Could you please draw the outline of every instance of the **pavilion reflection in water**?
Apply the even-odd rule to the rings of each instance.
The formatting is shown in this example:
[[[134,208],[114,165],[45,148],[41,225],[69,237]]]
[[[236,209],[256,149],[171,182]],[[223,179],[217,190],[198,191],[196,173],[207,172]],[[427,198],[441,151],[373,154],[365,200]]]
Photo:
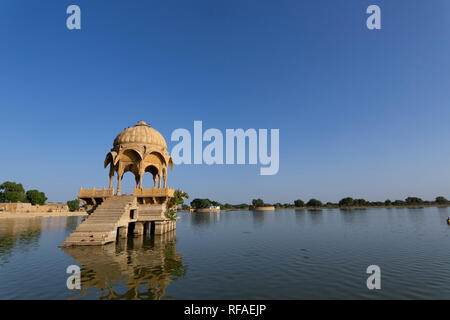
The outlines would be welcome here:
[[[171,282],[186,274],[186,267],[182,261],[182,255],[176,252],[175,240],[175,231],[159,235],[154,235],[150,238],[144,237],[126,238],[111,244],[103,246],[97,246],[61,247],[64,252],[74,258],[81,268],[81,290],[74,290],[74,299],[89,298],[89,294],[94,294],[97,299],[99,294],[101,299],[146,299],[157,300],[170,297],[166,295],[166,289]]]

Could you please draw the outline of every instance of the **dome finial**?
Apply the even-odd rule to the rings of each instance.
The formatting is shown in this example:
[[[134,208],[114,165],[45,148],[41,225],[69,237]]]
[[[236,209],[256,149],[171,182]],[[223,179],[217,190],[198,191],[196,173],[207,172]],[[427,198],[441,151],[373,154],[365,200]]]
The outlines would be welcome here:
[[[136,126],[149,126],[149,127],[151,126],[144,121],[139,121]]]

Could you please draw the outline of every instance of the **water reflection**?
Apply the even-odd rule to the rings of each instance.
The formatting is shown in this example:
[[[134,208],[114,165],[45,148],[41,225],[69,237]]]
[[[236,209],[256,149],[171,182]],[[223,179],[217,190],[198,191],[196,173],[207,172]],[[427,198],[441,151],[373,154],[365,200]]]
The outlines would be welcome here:
[[[375,209],[342,211],[337,209],[319,211],[281,210],[274,212],[239,211],[216,214],[195,214],[183,213],[177,224],[177,231],[180,241],[175,243],[175,234],[149,238],[132,238],[102,247],[79,247],[60,249],[61,244],[76,224],[74,218],[57,218],[0,220],[0,299],[232,299],[393,299],[450,299],[450,266],[450,229],[445,220],[450,214],[450,208],[394,209]],[[384,288],[375,293],[367,289],[365,269],[371,264],[378,264],[384,271]],[[64,271],[71,263],[82,267],[82,291],[68,290],[65,284],[68,276]]]
[[[252,211],[253,220],[254,224],[256,227],[260,227],[264,224],[264,220],[265,212],[263,211]]]
[[[69,232],[71,232],[79,225],[80,221],[80,220],[84,220],[85,218],[80,219],[80,217],[75,216],[71,216],[66,218],[65,226],[65,230]]]
[[[214,224],[219,222],[220,220],[220,213],[200,212],[190,213],[190,220],[192,225],[202,227],[206,227],[211,224],[214,223]]]
[[[356,223],[367,222],[367,209],[347,209],[342,208],[340,209],[339,210],[343,223],[351,225]]]
[[[309,209],[308,211],[307,209],[308,216],[312,224],[314,224],[318,225],[322,224],[324,220],[323,211],[319,209]]]
[[[295,214],[295,218],[297,226],[303,229],[305,227],[306,217],[306,210],[302,209],[296,209],[294,210]]]
[[[437,209],[440,219],[441,220],[446,223],[446,219],[450,217],[450,212],[449,207],[437,207]]]
[[[34,218],[32,219],[2,219],[0,222],[0,265],[8,262],[8,258],[16,251],[22,252],[26,252],[35,247],[38,247],[42,229],[42,218]]]
[[[445,207],[443,206],[441,207],[437,207],[438,212],[441,213],[448,213],[449,211],[449,207],[445,206]]]
[[[175,245],[176,240],[174,231],[161,235],[155,235],[150,238],[140,237],[122,239],[116,243],[97,247],[75,247],[61,248],[64,252],[76,260],[81,266],[81,294],[79,290],[74,299],[85,297],[93,294],[101,299],[149,299],[156,300],[172,297],[166,296],[166,289],[171,282],[186,275],[187,267],[183,264],[182,255],[177,253]]]

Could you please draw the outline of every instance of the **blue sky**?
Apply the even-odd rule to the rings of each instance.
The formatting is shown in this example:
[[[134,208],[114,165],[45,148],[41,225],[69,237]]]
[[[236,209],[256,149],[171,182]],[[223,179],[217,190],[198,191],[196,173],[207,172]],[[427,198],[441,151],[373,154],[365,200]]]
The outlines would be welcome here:
[[[280,128],[280,170],[276,176],[261,176],[257,165],[234,166],[178,165],[169,173],[168,186],[185,189],[192,197],[206,197],[223,202],[240,203],[259,197],[269,202],[287,202],[315,197],[325,201],[337,201],[344,196],[361,197],[371,200],[400,199],[413,195],[431,199],[438,195],[450,196],[450,1],[363,1],[260,1],[34,1],[2,0],[0,4],[0,90],[1,132],[0,181],[10,180],[23,183],[26,189],[40,189],[46,193],[50,201],[64,201],[75,198],[79,187],[102,187],[108,185],[108,170],[103,168],[103,161],[117,133],[143,119],[164,135],[171,150],[175,143],[170,141],[170,133],[177,128],[193,129],[193,120],[203,120],[203,128]],[[372,4],[380,5],[382,14],[382,30],[369,31],[366,27],[366,8]],[[82,30],[66,29],[66,8],[71,4],[80,5],[82,17]],[[130,172],[124,176],[125,191],[131,191],[134,180]],[[152,185],[148,175],[143,184]]]

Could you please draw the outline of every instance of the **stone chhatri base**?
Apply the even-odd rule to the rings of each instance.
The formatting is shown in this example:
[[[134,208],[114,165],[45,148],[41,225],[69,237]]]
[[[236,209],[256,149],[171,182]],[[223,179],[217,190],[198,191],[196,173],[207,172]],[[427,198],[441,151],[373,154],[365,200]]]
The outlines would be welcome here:
[[[82,222],[68,238],[64,241],[63,246],[94,245],[103,245],[107,243],[114,242],[119,238],[124,238],[130,236],[141,236],[149,233],[159,235],[176,229],[176,221],[171,220],[166,217],[166,205],[153,202],[147,203],[135,195],[117,195],[104,198],[99,205],[97,205],[89,217]]]

